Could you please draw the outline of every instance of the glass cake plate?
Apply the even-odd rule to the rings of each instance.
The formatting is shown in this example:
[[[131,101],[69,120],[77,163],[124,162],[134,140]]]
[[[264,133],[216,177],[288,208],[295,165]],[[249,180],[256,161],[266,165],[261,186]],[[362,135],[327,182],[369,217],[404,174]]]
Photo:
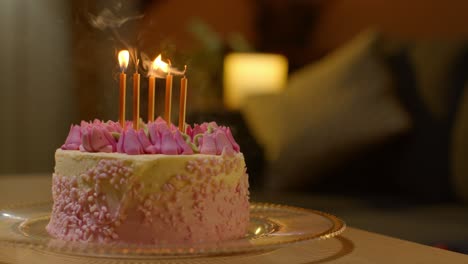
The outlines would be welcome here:
[[[331,238],[342,233],[346,226],[344,222],[335,216],[318,211],[288,206],[262,203],[251,203],[250,210],[250,224],[245,237],[235,240],[226,241],[218,243],[182,244],[141,245],[133,244],[122,244],[106,245],[91,243],[65,242],[49,236],[45,229],[49,219],[52,206],[52,202],[44,202],[42,203],[28,204],[13,206],[6,209],[0,210],[0,246],[18,247],[69,255],[106,258],[140,259],[174,257],[184,257],[240,254],[245,253],[267,251],[305,241]]]

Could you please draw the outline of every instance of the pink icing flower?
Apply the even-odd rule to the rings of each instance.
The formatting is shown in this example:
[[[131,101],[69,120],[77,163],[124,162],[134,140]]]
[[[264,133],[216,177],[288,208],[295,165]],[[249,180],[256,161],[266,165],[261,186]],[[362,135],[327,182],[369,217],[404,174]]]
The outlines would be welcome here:
[[[195,153],[191,146],[194,142],[198,147],[201,154],[221,155],[224,151],[235,152],[239,152],[240,148],[233,138],[231,131],[228,127],[218,126],[215,122],[198,124],[193,127],[187,126],[187,131],[188,138],[184,135],[172,124],[168,126],[166,121],[159,117],[153,122],[149,122],[143,130],[135,131],[132,126],[132,122],[126,122],[124,130],[119,123],[111,121],[103,122],[97,119],[89,122],[82,121],[80,126],[71,126],[70,131],[65,143],[60,147],[63,149],[78,150],[90,152],[118,152],[132,155],[143,154],[188,155]],[[121,134],[117,143],[113,136],[115,133]]]
[[[220,129],[218,130],[222,130],[224,132],[232,146],[235,151],[238,152],[240,151],[240,147],[237,143],[232,135],[231,131],[229,127],[222,126],[218,128]]]
[[[133,128],[133,122],[131,121],[126,121],[125,124],[125,129]]]
[[[120,124],[121,123],[110,121],[110,120],[105,123],[103,123],[107,130],[112,133],[113,132],[117,133],[121,133],[122,132],[122,128]]]
[[[140,142],[137,132],[133,129],[127,129],[121,133],[119,140],[117,144],[117,151],[121,153],[125,153],[131,155],[145,154],[142,144]]]
[[[85,125],[81,127],[81,144],[79,148],[81,151],[94,152],[116,152],[116,144],[115,140],[110,133],[105,127],[102,123],[94,122],[96,123]]]
[[[189,125],[187,125],[186,128],[186,134],[192,138],[193,140],[193,130],[191,126]]]
[[[191,129],[191,134],[192,138],[199,134],[202,134],[206,132],[207,131],[207,127],[206,123],[204,123],[200,125],[196,124],[195,124],[193,129]]]
[[[142,128],[138,132],[137,137],[138,135],[138,139],[145,153],[150,154],[155,154],[160,153],[160,147],[157,146],[152,144],[152,143]]]
[[[82,120],[80,124],[81,129],[82,127],[82,131],[83,133],[83,129],[88,127],[97,126],[103,126],[103,124],[106,124],[101,121],[97,119],[95,119],[92,121],[87,122]]]
[[[153,131],[154,132],[149,135],[154,134],[154,141],[156,142],[160,142],[160,153],[162,154],[173,155],[177,155],[178,153],[178,147],[177,143],[174,138],[172,132],[167,125],[167,124],[163,119],[159,118],[153,123],[151,127]]]
[[[82,120],[80,124],[80,127],[83,128],[91,125],[90,124],[90,123],[87,122]]]
[[[177,143],[174,138],[172,133],[168,130],[163,130],[161,133],[161,152],[162,154],[173,155],[177,155],[178,153],[178,147]]]
[[[76,125],[72,125],[70,128],[70,130],[65,142],[61,147],[61,149],[66,150],[78,150],[80,145],[81,145],[81,130],[80,126]]]
[[[214,129],[218,128],[218,124],[217,126],[216,122],[211,122],[209,123],[205,122],[200,125],[196,124],[195,124],[193,129],[189,126],[187,130],[188,130],[188,135],[190,135],[193,139],[196,135],[200,134],[203,134],[207,132],[209,127],[211,127]]]
[[[233,152],[233,147],[231,143],[227,137],[225,132],[221,130],[214,131],[216,143],[216,154],[220,155],[223,151],[226,151]]]
[[[192,149],[189,145],[184,139],[180,131],[176,130],[176,131],[174,134],[174,138],[178,146],[178,154],[187,155],[192,154],[194,153]]]
[[[175,143],[173,139],[171,131],[164,120],[159,117],[157,120],[148,124],[148,129],[150,140],[158,154],[162,153],[163,154],[170,154],[174,155],[177,154],[177,150],[174,146]]]
[[[223,127],[218,127],[211,133],[204,133],[202,137],[198,140],[200,152],[202,154],[220,155],[223,151],[232,152],[240,152],[240,147],[234,140],[231,133],[229,128]]]
[[[148,124],[148,131],[150,143],[151,143],[154,149],[155,153],[161,153],[161,136],[159,131],[159,127],[157,126],[155,122],[152,122]]]
[[[200,153],[203,154],[208,154],[215,155],[217,151],[216,143],[214,134],[212,132],[211,134],[205,133],[199,140],[199,145]]]
[[[148,131],[150,142],[153,148],[151,153],[159,153],[168,155],[187,154],[193,154],[193,151],[186,141],[184,139],[181,133],[174,127],[170,130],[165,121],[161,119],[158,119],[154,122],[150,122],[148,125]],[[146,144],[145,147],[151,147]],[[149,153],[146,149],[144,150]]]

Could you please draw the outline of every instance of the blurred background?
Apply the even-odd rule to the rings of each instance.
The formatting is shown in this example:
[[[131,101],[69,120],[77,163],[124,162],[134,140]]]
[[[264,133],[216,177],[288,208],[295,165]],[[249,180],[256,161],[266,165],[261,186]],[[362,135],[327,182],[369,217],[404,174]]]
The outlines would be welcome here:
[[[180,69],[187,64],[189,83],[187,106],[189,124],[212,120],[231,126],[247,162],[254,200],[286,203],[323,210],[341,216],[352,226],[466,253],[468,246],[468,209],[465,204],[468,200],[468,72],[468,2],[452,0],[375,1],[371,0],[233,0],[229,1],[149,0],[127,1],[105,0],[1,0],[0,5],[0,121],[0,174],[17,175],[53,172],[54,152],[65,140],[70,124],[93,119],[116,120],[118,112],[117,51],[126,48],[136,48],[140,54],[152,59],[160,53]],[[163,80],[157,80],[156,113],[162,113]],[[146,119],[147,82],[142,71],[142,118]],[[174,118],[177,114],[179,81],[174,81]],[[127,99],[131,102],[132,90],[128,88]],[[131,117],[131,109],[127,106],[127,117]]]

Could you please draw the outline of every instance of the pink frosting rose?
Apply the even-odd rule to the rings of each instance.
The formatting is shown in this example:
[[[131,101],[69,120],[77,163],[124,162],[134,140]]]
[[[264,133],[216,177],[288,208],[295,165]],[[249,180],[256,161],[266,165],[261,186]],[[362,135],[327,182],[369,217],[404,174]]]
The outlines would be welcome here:
[[[152,145],[151,152],[147,151],[147,153],[157,153],[169,155],[186,154],[193,154],[193,151],[186,141],[183,139],[182,135],[173,125],[171,130],[169,128],[164,120],[158,118],[155,122],[150,122],[147,127],[150,141]],[[151,146],[145,145],[147,147]]]
[[[178,153],[178,147],[177,143],[174,138],[172,132],[168,130],[164,130],[162,131],[161,132],[161,154],[172,155],[177,155]]]
[[[160,143],[158,146],[154,145],[146,134],[143,129],[139,129],[138,134],[137,133],[138,139],[144,151],[144,153],[149,154],[155,154],[160,153]]]
[[[105,123],[98,119],[93,119],[95,120],[87,122],[85,121],[81,121],[81,126],[82,128],[90,126],[101,126],[105,124]]]
[[[127,129],[121,133],[119,140],[117,144],[117,151],[121,153],[125,153],[131,155],[135,155],[144,154],[145,152],[141,143],[139,139],[138,133],[133,129]],[[143,133],[144,135],[144,130]]]
[[[215,136],[212,132],[211,134],[205,133],[199,140],[199,145],[200,153],[203,154],[207,154],[216,155],[217,149],[216,145]]]
[[[81,144],[78,148],[82,151],[93,152],[116,152],[116,142],[114,138],[103,124],[95,121],[92,125],[88,123],[81,127]]]
[[[197,124],[195,124],[193,128],[189,126],[187,128],[187,134],[191,136],[192,140],[196,135],[200,134],[203,134],[207,132],[209,127],[211,127],[214,129],[218,128],[218,126],[216,122],[211,122],[209,123],[205,122],[199,125]]]
[[[112,133],[113,132],[117,133],[121,133],[122,132],[122,128],[119,122],[114,122],[109,120],[105,123],[103,123],[107,130]]]
[[[65,142],[61,147],[61,149],[66,150],[78,150],[80,145],[81,145],[81,130],[80,126],[76,125],[71,125],[70,130]]]
[[[194,153],[193,150],[185,140],[179,130],[176,130],[174,134],[174,138],[178,146],[178,154],[187,155],[193,154]]]
[[[158,126],[157,127],[156,122],[152,122],[147,125],[149,137],[150,142],[154,149],[155,153],[161,153],[161,138]]]
[[[223,153],[223,151],[230,152],[240,152],[240,147],[234,140],[231,133],[229,128],[223,127],[216,127],[212,133],[205,132],[198,142],[199,144],[200,153],[203,154],[219,155]]]
[[[65,143],[60,147],[65,150],[78,150],[92,152],[118,152],[133,155],[146,154],[187,155],[195,153],[191,146],[194,142],[198,147],[201,154],[221,155],[224,151],[233,152],[239,152],[240,148],[233,137],[231,131],[228,127],[218,126],[215,122],[196,124],[194,127],[188,126],[186,131],[188,138],[179,131],[173,124],[169,125],[160,117],[153,122],[149,122],[143,130],[135,131],[132,126],[132,122],[126,122],[124,130],[119,123],[111,121],[103,122],[97,119],[89,122],[82,121],[80,125],[72,125]],[[121,134],[117,143],[113,136],[114,133]]]
[[[112,132],[121,133],[122,129],[122,128],[119,122],[114,122],[110,120],[106,122],[102,122],[101,120],[95,119],[92,123],[90,122],[81,121],[81,127],[94,126],[100,126],[105,128],[110,132]],[[126,126],[127,126],[133,122],[127,122]]]
[[[233,148],[236,152],[240,152],[240,147],[237,143],[232,135],[231,131],[229,127],[222,126],[218,129],[224,132],[227,138],[231,144]]]

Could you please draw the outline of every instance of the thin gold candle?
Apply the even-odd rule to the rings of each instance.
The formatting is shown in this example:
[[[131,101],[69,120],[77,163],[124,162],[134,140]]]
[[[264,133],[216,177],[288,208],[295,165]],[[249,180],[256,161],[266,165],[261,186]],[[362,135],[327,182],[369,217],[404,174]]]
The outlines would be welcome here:
[[[138,67],[138,61],[137,59],[136,67],[136,71],[133,75],[133,126],[135,130],[139,130],[140,104],[140,75],[137,71]]]
[[[173,78],[168,69],[168,73],[166,79],[166,84],[165,103],[165,119],[169,127],[171,124],[171,112],[172,92],[172,84]]]
[[[148,95],[148,122],[150,121],[154,121],[154,117],[155,101],[155,78],[154,76],[150,76],[149,78]]]
[[[185,127],[186,111],[187,91],[187,87],[188,81],[185,75],[186,69],[186,65],[183,78],[181,78],[180,93],[179,115],[179,130],[183,133],[185,133]]]
[[[121,72],[119,78],[119,120],[121,125],[124,130],[125,127],[125,112],[126,102],[126,77],[125,70],[127,69],[129,60],[129,54],[128,50],[121,50],[118,54],[118,59],[121,70]]]
[[[159,55],[153,62],[151,68],[149,72],[149,76],[148,95],[148,121],[154,121],[155,100],[155,99],[156,77],[155,79],[156,70],[161,67],[164,67],[164,63],[161,60],[161,55]]]

